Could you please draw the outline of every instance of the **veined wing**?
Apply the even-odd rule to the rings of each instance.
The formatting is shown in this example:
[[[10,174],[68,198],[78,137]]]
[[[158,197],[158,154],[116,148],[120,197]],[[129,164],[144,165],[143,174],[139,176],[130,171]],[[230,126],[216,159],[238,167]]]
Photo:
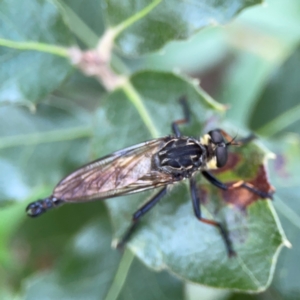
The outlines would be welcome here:
[[[165,143],[168,139],[168,137],[152,140],[127,148],[118,151],[112,154],[97,160],[82,167],[65,178],[54,188],[53,197],[70,202],[77,202],[96,199],[103,199],[137,192],[165,185],[172,182],[172,176],[153,169],[152,164],[152,157]]]

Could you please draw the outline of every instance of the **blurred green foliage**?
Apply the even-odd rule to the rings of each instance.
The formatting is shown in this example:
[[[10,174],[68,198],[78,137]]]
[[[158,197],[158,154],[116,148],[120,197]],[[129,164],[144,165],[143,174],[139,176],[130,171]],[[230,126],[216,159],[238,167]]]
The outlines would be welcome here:
[[[141,94],[147,109],[151,114],[160,135],[170,134],[170,121],[181,117],[176,98],[186,93],[190,100],[194,122],[186,132],[199,135],[199,126],[204,126],[205,120],[222,119],[223,125],[240,135],[253,130],[260,138],[261,142],[277,155],[277,159],[269,162],[270,178],[277,191],[274,204],[288,239],[293,245],[292,249],[284,248],[279,257],[272,284],[265,292],[255,295],[246,295],[227,290],[219,290],[189,283],[165,271],[155,272],[125,252],[122,260],[120,253],[111,248],[112,230],[123,225],[123,218],[129,220],[138,199],[113,199],[107,202],[110,213],[103,202],[68,205],[35,220],[27,218],[24,211],[27,203],[49,195],[52,189],[61,178],[84,163],[113,151],[151,138],[150,132],[133,105],[119,89],[109,95],[95,79],[86,77],[74,69],[65,58],[40,51],[24,51],[16,46],[6,47],[4,40],[44,43],[67,47],[76,43],[84,48],[94,47],[108,25],[115,25],[141,10],[149,1],[102,1],[98,0],[28,1],[4,0],[0,4],[0,199],[0,299],[104,299],[108,293],[110,299],[128,299],[252,299],[299,299],[300,211],[300,151],[300,83],[300,2],[296,0],[268,0],[264,4],[246,8],[262,1],[225,0],[219,1],[194,1],[190,4],[180,1],[164,1],[155,8],[117,38],[112,64],[116,68],[130,74],[133,85]],[[169,213],[175,209],[166,198],[157,210]],[[145,252],[136,251],[144,261],[152,257],[148,247]],[[224,117],[221,106],[211,100],[210,96],[229,107]],[[234,282],[241,278],[234,268],[231,272]],[[267,272],[261,266],[258,259],[256,272]],[[126,211],[120,218],[115,214],[118,209]],[[208,258],[214,257],[215,253],[206,248]],[[232,20],[226,25],[207,26]],[[258,230],[269,230],[262,222]],[[200,91],[196,80],[192,81],[187,76],[200,80]],[[176,202],[185,191],[184,187],[178,194]],[[184,213],[192,215],[191,205]]]

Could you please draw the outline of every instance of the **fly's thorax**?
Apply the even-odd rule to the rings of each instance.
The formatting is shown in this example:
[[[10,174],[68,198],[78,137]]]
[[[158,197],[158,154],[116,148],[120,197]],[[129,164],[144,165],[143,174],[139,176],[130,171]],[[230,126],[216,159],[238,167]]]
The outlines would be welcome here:
[[[183,137],[178,138],[173,138],[169,141],[154,155],[153,160],[153,164],[159,171],[174,175],[174,179],[175,178],[181,179],[190,177],[195,171],[203,167],[206,161],[206,155],[207,157],[206,149],[200,142],[193,138]]]

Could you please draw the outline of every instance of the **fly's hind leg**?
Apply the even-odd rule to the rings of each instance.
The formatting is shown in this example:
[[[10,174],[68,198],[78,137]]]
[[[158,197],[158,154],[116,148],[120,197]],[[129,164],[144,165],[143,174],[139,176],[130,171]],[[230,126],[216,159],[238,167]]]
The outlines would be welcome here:
[[[151,208],[153,208],[166,193],[167,191],[167,187],[165,187],[161,190],[148,201],[140,208],[133,214],[132,221],[130,226],[120,241],[118,242],[116,247],[119,249],[122,249],[126,243],[128,241],[135,230],[141,217],[147,213]]]
[[[224,241],[229,258],[230,257],[237,255],[233,248],[232,245],[231,241],[226,230],[222,224],[213,220],[210,220],[202,217],[201,210],[201,206],[197,188],[196,183],[194,178],[190,178],[190,189],[194,212],[197,219],[202,222],[207,224],[212,225],[218,228]]]
[[[173,122],[172,123],[172,130],[177,138],[179,138],[181,135],[180,129],[179,129],[178,125],[183,124],[189,123],[190,121],[190,112],[189,108],[188,103],[185,96],[184,96],[179,99],[180,104],[182,105],[184,117],[185,118],[177,120]]]

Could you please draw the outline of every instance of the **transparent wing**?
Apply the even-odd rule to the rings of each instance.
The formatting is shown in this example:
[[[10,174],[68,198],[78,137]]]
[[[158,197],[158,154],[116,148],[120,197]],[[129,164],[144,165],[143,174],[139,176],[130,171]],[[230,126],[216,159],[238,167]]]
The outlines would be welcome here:
[[[96,199],[102,199],[138,192],[172,183],[172,176],[158,171],[153,168],[152,159],[153,155],[166,143],[168,137],[152,140],[127,148],[123,149],[84,166],[63,179],[54,189],[53,196],[59,199],[71,202],[77,202]]]

